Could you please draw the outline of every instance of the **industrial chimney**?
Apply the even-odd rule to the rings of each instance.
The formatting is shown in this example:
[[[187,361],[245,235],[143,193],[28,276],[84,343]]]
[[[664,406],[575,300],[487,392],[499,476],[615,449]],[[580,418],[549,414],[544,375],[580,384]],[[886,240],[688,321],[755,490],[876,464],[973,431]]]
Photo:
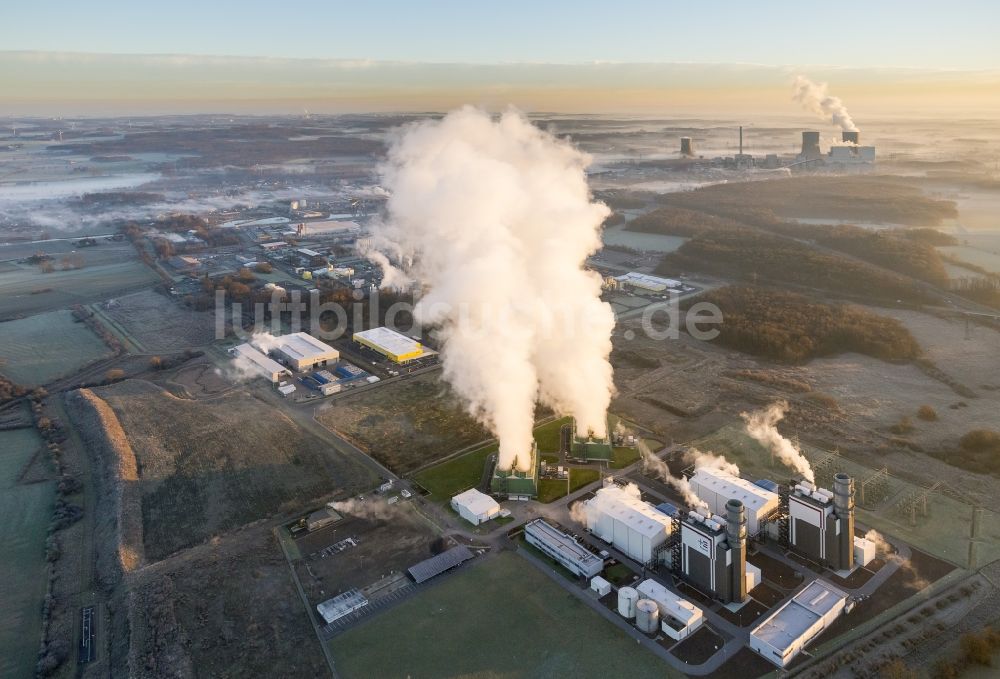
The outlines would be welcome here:
[[[692,157],[694,156],[692,140],[690,137],[680,137],[680,152],[681,156],[688,157]]]
[[[845,143],[855,145],[859,145],[859,131],[842,131],[842,141]]]
[[[834,475],[833,501],[835,513],[840,522],[840,531],[837,537],[839,543],[837,568],[841,570],[850,570],[854,564],[854,532],[855,492],[853,479],[845,473],[839,472]]]
[[[744,602],[747,596],[746,579],[746,540],[747,536],[744,506],[740,500],[731,499],[726,502],[726,535],[732,557],[729,575],[731,584],[730,589],[732,601],[737,602]]]
[[[818,158],[822,155],[819,146],[820,133],[816,131],[802,131],[802,148],[800,156],[804,159],[809,159]]]

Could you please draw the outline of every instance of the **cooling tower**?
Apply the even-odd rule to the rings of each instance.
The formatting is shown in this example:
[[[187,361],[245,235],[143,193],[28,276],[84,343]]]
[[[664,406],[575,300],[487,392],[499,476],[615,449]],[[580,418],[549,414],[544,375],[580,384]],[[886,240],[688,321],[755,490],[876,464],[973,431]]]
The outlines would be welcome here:
[[[692,157],[694,156],[692,140],[690,137],[681,137],[680,140],[680,155],[688,157]]]
[[[803,159],[807,159],[818,158],[822,155],[819,146],[820,133],[816,131],[803,131],[802,136],[802,146],[801,155]]]
[[[845,473],[835,473],[834,480],[833,496],[835,514],[841,523],[838,538],[839,544],[837,569],[847,570],[854,566],[854,538],[855,492],[853,479]]]
[[[859,143],[859,131],[842,131],[842,141],[849,144],[858,145]]]

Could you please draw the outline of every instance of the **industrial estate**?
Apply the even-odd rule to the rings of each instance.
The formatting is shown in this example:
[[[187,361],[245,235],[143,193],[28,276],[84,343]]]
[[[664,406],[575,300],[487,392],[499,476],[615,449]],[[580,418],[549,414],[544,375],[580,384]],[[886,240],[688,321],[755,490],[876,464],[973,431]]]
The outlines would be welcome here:
[[[798,84],[787,117],[770,120],[495,114],[468,107],[443,115],[164,116],[143,118],[18,118],[0,132],[0,504],[3,514],[0,674],[4,677],[760,677],[969,678],[1000,660],[1000,515],[995,506],[1000,470],[1000,252],[995,170],[983,157],[998,150],[993,122],[865,121],[863,135],[835,96],[809,103],[809,85]]]

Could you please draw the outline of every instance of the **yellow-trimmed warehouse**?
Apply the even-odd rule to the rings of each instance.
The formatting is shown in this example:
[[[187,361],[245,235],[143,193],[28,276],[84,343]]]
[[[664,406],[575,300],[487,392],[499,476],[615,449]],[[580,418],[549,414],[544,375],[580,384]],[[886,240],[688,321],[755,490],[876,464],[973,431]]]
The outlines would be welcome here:
[[[400,364],[436,353],[425,347],[418,341],[385,327],[379,327],[368,330],[354,333],[353,340],[368,347],[395,362]]]

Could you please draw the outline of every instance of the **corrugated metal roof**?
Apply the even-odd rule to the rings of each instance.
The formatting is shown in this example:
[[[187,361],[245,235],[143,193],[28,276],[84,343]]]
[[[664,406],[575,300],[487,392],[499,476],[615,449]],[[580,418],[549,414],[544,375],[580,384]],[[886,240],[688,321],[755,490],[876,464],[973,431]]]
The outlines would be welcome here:
[[[771,505],[777,506],[779,499],[777,494],[749,481],[732,475],[717,469],[703,467],[696,470],[690,481],[696,493],[700,495],[699,491],[703,488],[709,489],[718,494],[731,499],[738,499],[742,501],[748,511],[757,512]]]
[[[458,545],[438,555],[420,562],[409,568],[408,573],[416,583],[422,583],[474,557],[471,551],[465,545]]]

